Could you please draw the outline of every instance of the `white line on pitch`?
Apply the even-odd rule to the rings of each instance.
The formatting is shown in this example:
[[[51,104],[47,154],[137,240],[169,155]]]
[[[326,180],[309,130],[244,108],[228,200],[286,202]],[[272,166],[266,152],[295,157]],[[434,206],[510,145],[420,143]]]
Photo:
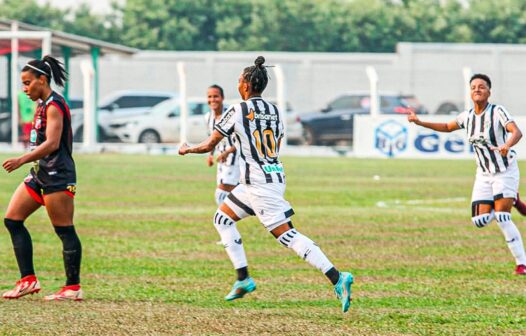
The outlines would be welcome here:
[[[380,201],[376,203],[377,208],[378,207],[401,206],[406,205],[417,205],[430,204],[453,203],[458,203],[467,201],[465,197],[458,197],[456,198],[431,199],[404,200],[384,201]]]

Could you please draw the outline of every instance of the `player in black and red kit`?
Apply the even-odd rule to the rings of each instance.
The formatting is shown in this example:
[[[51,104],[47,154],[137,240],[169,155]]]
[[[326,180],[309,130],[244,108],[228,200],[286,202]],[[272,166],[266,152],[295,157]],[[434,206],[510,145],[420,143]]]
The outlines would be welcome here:
[[[23,90],[32,100],[39,102],[35,115],[30,136],[30,152],[19,157],[7,159],[3,164],[3,168],[9,173],[26,163],[33,162],[30,173],[15,191],[8,206],[4,221],[11,237],[21,277],[13,289],[4,293],[3,298],[12,299],[39,292],[40,284],[36,277],[33,265],[33,255],[31,237],[23,222],[42,205],[44,205],[55,231],[63,243],[63,254],[66,277],[66,285],[56,293],[45,297],[45,300],[82,300],[82,293],[79,276],[82,250],[80,241],[73,226],[74,200],[76,185],[76,175],[75,164],[72,157],[72,136],[70,110],[63,97],[53,91],[50,85],[52,79],[59,86],[63,86],[67,78],[62,63],[50,56],[46,56],[41,60],[33,60],[27,63],[22,70],[21,75]]]

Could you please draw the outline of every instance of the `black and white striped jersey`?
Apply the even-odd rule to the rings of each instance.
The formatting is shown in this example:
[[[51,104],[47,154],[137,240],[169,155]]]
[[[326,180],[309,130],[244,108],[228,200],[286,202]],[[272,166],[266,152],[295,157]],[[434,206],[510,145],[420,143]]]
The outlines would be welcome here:
[[[234,135],[230,135],[225,137],[217,144],[212,153],[222,153],[230,147],[235,146],[235,140]],[[215,128],[217,121],[213,112],[207,113],[206,119],[208,127],[208,135],[211,135]],[[223,164],[227,166],[232,166],[237,165],[239,160],[239,155],[237,150],[236,152],[229,154],[227,158]],[[222,115],[224,115],[227,109],[224,109]]]
[[[285,183],[284,169],[279,159],[279,152],[281,140],[284,135],[284,128],[281,116],[277,107],[260,97],[253,97],[245,101],[231,106],[224,115],[220,122],[215,125],[215,129],[226,137],[233,134],[236,138],[236,147],[239,153],[240,157],[241,183],[247,184],[270,183]]]
[[[456,121],[459,127],[466,130],[469,141],[473,147],[475,154],[478,167],[485,173],[497,173],[506,171],[513,159],[517,156],[514,150],[509,150],[507,157],[502,157],[499,152],[493,149],[504,144],[507,139],[508,133],[506,129],[506,125],[514,120],[503,106],[488,103],[484,111],[478,115],[472,109],[463,112],[457,116]]]

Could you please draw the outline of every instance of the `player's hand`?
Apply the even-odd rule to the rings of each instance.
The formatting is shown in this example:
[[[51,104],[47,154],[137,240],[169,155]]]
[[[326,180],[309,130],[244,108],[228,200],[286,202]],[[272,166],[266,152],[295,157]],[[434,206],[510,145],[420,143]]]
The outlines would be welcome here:
[[[183,143],[179,148],[179,152],[178,150],[179,155],[185,156],[184,155],[188,154],[188,149],[189,147],[187,143]]]
[[[416,112],[413,107],[408,107],[407,110],[408,116],[407,114],[407,119],[408,121],[416,124],[420,121],[416,114]]]
[[[228,154],[226,155],[225,156],[226,152],[222,152],[224,153],[219,154],[216,159],[216,161],[222,163],[226,161]]]
[[[2,165],[5,170],[9,173],[19,168],[22,164],[21,160],[18,158],[11,158],[6,160],[5,160]]]
[[[502,157],[507,157],[508,153],[510,149],[510,147],[506,144],[504,144],[500,146],[495,148],[494,149],[499,152]]]
[[[207,163],[209,167],[213,166],[214,164],[214,159],[213,155],[209,155],[207,159]]]

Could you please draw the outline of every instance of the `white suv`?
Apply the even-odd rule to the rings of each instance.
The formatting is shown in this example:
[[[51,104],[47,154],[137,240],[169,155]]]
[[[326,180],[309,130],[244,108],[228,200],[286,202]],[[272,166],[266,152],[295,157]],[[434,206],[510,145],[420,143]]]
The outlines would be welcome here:
[[[99,141],[110,141],[118,139],[110,125],[115,119],[129,118],[143,114],[153,106],[161,102],[176,96],[176,94],[169,92],[147,91],[117,91],[102,99],[98,109],[98,126]],[[83,124],[84,122],[83,109],[71,109],[72,125],[74,140],[79,142],[83,141]]]

